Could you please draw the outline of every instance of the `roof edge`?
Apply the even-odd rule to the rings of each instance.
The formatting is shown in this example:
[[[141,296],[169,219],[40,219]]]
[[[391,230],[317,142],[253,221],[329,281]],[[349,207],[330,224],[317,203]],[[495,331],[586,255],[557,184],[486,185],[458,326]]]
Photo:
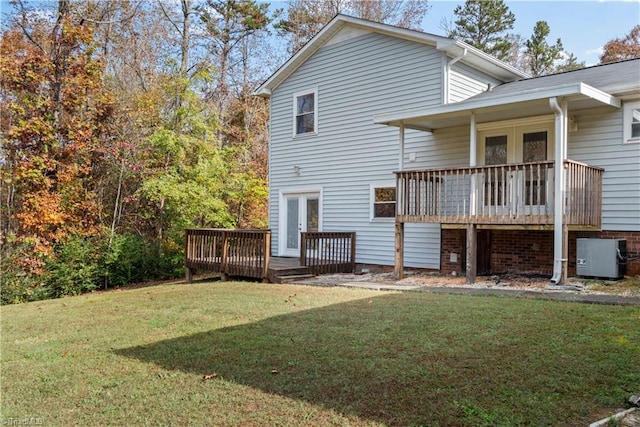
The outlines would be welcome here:
[[[433,46],[437,49],[457,57],[465,48],[469,55],[461,60],[498,78],[505,81],[515,80],[529,77],[529,75],[499,60],[464,42],[416,30],[402,28],[387,24],[362,19],[342,14],[338,14],[283,64],[254,91],[254,95],[267,98],[271,96],[271,91],[277,87],[319,49],[335,34],[347,24],[357,28],[366,29],[379,33],[399,38]]]
[[[536,100],[553,97],[585,96],[611,106],[620,108],[622,100],[610,94],[582,82],[576,82],[540,89],[532,89],[515,94],[511,94],[476,100],[470,99],[454,103],[426,109],[415,109],[390,113],[385,113],[374,115],[373,124],[397,125],[404,121],[429,116],[470,112],[476,110],[504,105]]]

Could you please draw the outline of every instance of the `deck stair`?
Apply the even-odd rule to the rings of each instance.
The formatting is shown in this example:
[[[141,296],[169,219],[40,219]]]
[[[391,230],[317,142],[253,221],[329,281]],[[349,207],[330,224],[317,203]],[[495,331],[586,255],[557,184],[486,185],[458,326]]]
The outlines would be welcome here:
[[[309,273],[309,268],[305,266],[301,266],[298,258],[271,257],[268,272],[268,280],[273,283],[284,283],[316,277]]]

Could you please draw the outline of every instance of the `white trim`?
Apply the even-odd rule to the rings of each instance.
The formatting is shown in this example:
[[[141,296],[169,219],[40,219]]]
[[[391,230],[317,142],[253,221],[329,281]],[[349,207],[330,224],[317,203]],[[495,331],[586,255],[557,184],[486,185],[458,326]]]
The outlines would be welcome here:
[[[292,99],[292,126],[293,124],[292,134],[293,138],[299,138],[306,137],[318,134],[318,88],[317,86],[310,89],[294,92]],[[313,94],[314,100],[314,108],[313,112],[314,122],[314,129],[312,132],[308,132],[297,134],[297,119],[298,115],[297,106],[297,98],[308,94]]]
[[[640,99],[632,102],[626,102],[623,104],[624,108],[623,113],[623,144],[635,144],[640,143],[640,137],[632,137],[631,135],[632,115],[634,110],[640,110]]]
[[[369,202],[370,222],[393,223],[395,222],[395,217],[374,217],[375,189],[378,188],[396,188],[396,182],[387,180],[385,181],[375,181],[370,183]],[[396,207],[397,205],[397,192],[396,194]]]

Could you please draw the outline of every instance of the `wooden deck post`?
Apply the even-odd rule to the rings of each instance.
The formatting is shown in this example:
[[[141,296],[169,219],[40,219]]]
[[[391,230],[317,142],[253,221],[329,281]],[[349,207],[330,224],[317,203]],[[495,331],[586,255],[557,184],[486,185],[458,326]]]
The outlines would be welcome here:
[[[352,274],[356,272],[356,233],[352,231],[351,236],[351,245],[350,250],[351,248],[350,258]]]
[[[226,282],[227,278],[228,268],[229,246],[229,235],[226,230],[222,232],[223,236],[222,252],[221,263],[221,280]]]
[[[193,278],[193,273],[187,264],[192,257],[192,248],[193,244],[190,233],[190,229],[185,229],[185,265],[186,269],[185,276],[185,283],[191,283]]]
[[[299,252],[300,264],[304,266],[306,265],[306,261],[307,249],[306,251],[307,243],[306,238],[308,233],[304,232],[300,232],[300,245]]]
[[[264,251],[263,258],[264,262],[263,271],[263,282],[269,282],[268,276],[268,272],[270,263],[271,241],[271,232],[269,229],[264,236],[264,245],[263,249]]]
[[[403,279],[404,271],[404,222],[396,222],[395,225],[395,271],[394,271],[396,280],[400,280]]]
[[[477,267],[477,224],[468,224],[466,230],[466,280],[467,284],[472,284],[476,281]]]

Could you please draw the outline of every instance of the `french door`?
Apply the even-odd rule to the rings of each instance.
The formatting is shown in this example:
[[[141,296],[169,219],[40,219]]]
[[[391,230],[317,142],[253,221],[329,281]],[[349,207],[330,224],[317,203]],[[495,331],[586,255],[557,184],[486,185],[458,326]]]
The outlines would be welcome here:
[[[283,195],[283,214],[281,218],[280,233],[281,231],[280,244],[280,255],[287,256],[296,257],[300,255],[300,232],[315,232],[319,231],[320,225],[320,200],[319,193],[314,192],[312,193],[292,193]]]
[[[507,214],[516,212],[532,213],[531,208],[535,207],[537,211],[547,203],[553,187],[553,179],[552,170],[540,169],[531,166],[527,169],[507,167],[493,169],[487,174],[482,176],[483,184],[477,187],[480,191],[479,198],[485,207],[492,207],[488,211],[497,214]],[[536,124],[493,128],[478,132],[478,164],[487,166],[494,165],[507,165],[517,163],[543,162],[553,158],[553,129],[552,124]]]

